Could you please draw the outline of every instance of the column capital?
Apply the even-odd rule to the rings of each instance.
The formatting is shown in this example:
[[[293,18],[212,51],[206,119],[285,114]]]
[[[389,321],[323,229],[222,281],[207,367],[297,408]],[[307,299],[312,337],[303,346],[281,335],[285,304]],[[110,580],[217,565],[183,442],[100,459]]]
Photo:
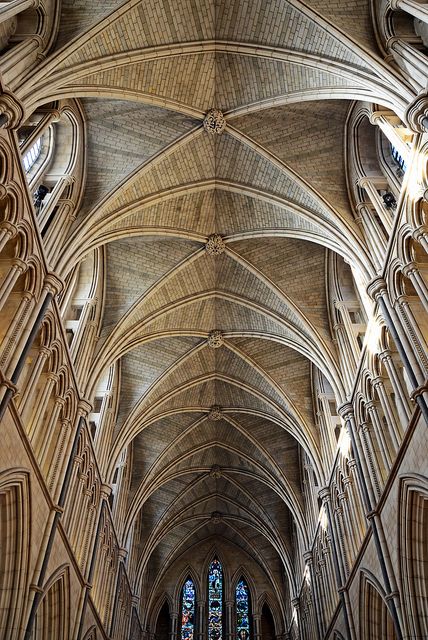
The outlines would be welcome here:
[[[376,301],[380,297],[381,297],[387,293],[387,285],[384,279],[380,277],[376,277],[367,285],[367,293],[372,299]]]
[[[303,553],[303,557],[304,561],[308,564],[310,564],[313,562],[312,551],[310,550],[308,550]]]
[[[105,499],[107,500],[111,494],[112,493],[112,489],[110,485],[103,483],[101,486],[101,496]]]
[[[64,284],[62,280],[53,272],[49,272],[45,275],[44,284],[45,288],[55,296],[62,291]]]
[[[354,418],[354,408],[352,403],[350,402],[346,402],[336,408],[340,417],[345,421],[349,419]]]
[[[0,95],[0,127],[11,129],[15,129],[22,125],[24,118],[24,107],[21,101],[12,93],[4,90]]]
[[[416,97],[407,107],[404,114],[405,121],[408,127],[415,132],[422,133],[428,131],[428,92],[423,92]]]
[[[330,500],[330,490],[329,486],[328,486],[321,488],[318,493],[319,498],[321,499],[323,503],[331,501]]]
[[[92,411],[93,407],[91,403],[88,400],[81,398],[78,403],[78,412],[81,416],[82,417],[86,417]]]

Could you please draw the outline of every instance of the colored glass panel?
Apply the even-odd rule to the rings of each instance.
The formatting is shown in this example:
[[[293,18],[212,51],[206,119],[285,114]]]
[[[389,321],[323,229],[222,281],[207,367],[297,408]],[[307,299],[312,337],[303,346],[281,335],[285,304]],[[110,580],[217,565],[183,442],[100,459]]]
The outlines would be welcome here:
[[[208,634],[209,640],[222,640],[223,622],[223,580],[221,563],[216,559],[214,559],[209,568],[208,583]]]
[[[242,578],[237,584],[235,597],[236,601],[237,629],[237,636],[238,640],[248,640],[250,636],[250,612],[249,591],[247,585]]]
[[[193,640],[194,636],[195,606],[195,590],[193,582],[190,578],[184,584],[182,592],[182,605],[181,628],[181,640]]]

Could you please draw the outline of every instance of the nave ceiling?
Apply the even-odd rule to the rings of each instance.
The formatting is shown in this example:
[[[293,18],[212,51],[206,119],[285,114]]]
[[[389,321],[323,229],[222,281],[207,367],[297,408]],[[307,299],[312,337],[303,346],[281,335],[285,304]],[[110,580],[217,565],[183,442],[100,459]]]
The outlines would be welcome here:
[[[346,178],[346,123],[352,101],[363,99],[404,110],[412,95],[407,84],[384,65],[377,51],[368,1],[268,0],[217,2],[202,0],[75,2],[64,0],[56,47],[35,73],[9,83],[29,110],[52,101],[79,98],[86,123],[86,180],[76,221],[55,267],[65,279],[76,264],[96,249],[103,252],[105,286],[104,309],[97,348],[83,392],[91,398],[107,369],[117,362],[119,393],[114,438],[104,466],[111,480],[124,447],[132,446],[129,498],[123,524],[125,537],[137,519],[141,526],[138,566],[142,580],[156,585],[160,594],[168,567],[213,544],[239,548],[242,556],[258,563],[276,594],[283,589],[283,571],[293,581],[291,558],[295,552],[295,528],[306,538],[302,478],[303,451],[312,462],[319,486],[326,482],[327,462],[321,458],[320,434],[314,417],[313,382],[316,369],[321,371],[339,402],[347,398],[332,334],[328,297],[329,251],[339,254],[364,282],[373,275],[373,267],[351,209]],[[203,129],[203,117],[210,108],[222,109],[227,125],[222,135],[211,135]],[[221,255],[209,255],[204,245],[213,233],[222,237]],[[222,331],[221,347],[210,347],[209,336],[212,331]],[[213,418],[213,406],[222,410]]]

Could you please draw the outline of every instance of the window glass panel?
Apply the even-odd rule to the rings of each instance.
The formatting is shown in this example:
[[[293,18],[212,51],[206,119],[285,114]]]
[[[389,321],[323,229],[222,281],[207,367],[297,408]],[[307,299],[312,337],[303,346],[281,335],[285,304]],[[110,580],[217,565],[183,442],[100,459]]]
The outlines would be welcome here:
[[[391,153],[393,158],[395,162],[402,170],[404,173],[407,169],[407,166],[404,159],[399,153],[397,149],[392,145],[391,146]]]
[[[38,138],[34,144],[25,155],[23,159],[23,162],[26,173],[28,173],[40,155],[41,151],[41,138]]]
[[[209,568],[208,583],[208,634],[209,640],[222,640],[223,622],[223,580],[221,563],[216,559],[214,559]]]
[[[195,590],[193,582],[190,578],[184,584],[182,592],[182,605],[181,628],[181,640],[193,640],[194,636],[195,603]]]
[[[238,640],[248,640],[250,636],[250,615],[249,592],[247,585],[242,578],[238,583],[236,589],[236,604],[237,626],[237,636]]]

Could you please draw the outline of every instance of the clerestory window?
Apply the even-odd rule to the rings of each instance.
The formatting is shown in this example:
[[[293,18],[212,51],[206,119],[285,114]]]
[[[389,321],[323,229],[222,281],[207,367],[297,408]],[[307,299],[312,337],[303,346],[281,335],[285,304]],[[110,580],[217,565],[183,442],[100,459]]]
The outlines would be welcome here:
[[[391,154],[394,161],[399,168],[404,172],[407,170],[407,166],[404,159],[400,154],[398,150],[392,145],[391,146]]]
[[[24,168],[27,174],[29,172],[39,157],[41,152],[41,137],[36,140],[36,141],[28,151],[25,155],[23,159]]]

